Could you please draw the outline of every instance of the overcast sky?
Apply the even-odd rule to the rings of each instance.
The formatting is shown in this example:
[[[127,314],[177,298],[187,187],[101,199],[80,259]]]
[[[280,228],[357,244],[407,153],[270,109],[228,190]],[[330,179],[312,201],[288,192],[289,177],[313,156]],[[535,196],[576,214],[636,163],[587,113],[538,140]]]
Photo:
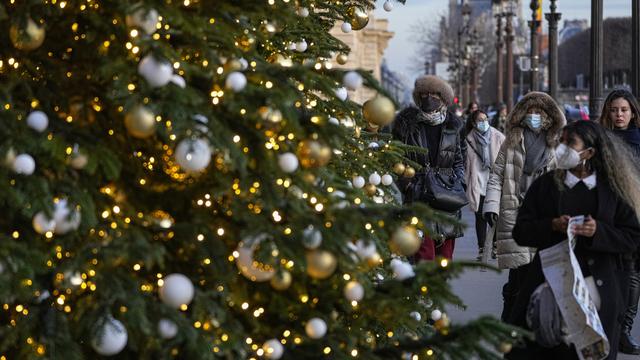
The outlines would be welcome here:
[[[381,8],[385,0],[377,0],[378,8],[375,13],[378,18],[389,18],[389,30],[396,33],[385,53],[387,63],[391,69],[412,79],[416,76],[411,70],[411,62],[416,51],[415,46],[411,38],[413,35],[410,30],[412,25],[421,22],[435,22],[440,14],[445,14],[448,7],[449,0],[407,0],[406,6],[394,1],[394,9],[388,13]],[[590,0],[557,0],[558,12],[562,13],[562,19],[590,19]],[[604,0],[604,17],[616,17],[631,16],[631,1],[637,0]],[[525,15],[531,15],[528,7],[529,1],[523,0]],[[543,0],[543,6],[544,12],[548,12],[549,0]],[[542,26],[547,27],[546,20]]]

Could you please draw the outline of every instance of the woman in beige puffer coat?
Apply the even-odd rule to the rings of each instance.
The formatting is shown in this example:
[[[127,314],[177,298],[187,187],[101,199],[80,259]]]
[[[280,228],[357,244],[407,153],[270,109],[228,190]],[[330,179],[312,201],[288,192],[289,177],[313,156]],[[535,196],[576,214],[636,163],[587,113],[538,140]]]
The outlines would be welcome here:
[[[510,269],[508,282],[503,287],[504,305],[502,319],[511,311],[519,290],[519,285],[535,254],[535,249],[518,246],[514,240],[512,234],[519,208],[528,188],[536,178],[555,168],[554,150],[566,121],[564,114],[551,97],[542,92],[531,92],[524,96],[508,116],[506,127],[506,139],[501,148],[489,178],[483,211],[488,224],[496,227],[496,249],[499,268]]]

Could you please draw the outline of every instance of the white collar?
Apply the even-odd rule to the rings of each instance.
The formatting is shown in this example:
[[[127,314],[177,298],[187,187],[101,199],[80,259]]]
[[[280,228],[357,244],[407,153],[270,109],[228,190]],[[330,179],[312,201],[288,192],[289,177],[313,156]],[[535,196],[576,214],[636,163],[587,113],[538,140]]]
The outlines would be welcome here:
[[[594,189],[597,185],[596,174],[595,172],[587,177],[583,179],[577,177],[569,171],[566,171],[566,175],[565,178],[564,183],[568,188],[572,188],[580,182],[583,182],[587,187],[590,190]]]

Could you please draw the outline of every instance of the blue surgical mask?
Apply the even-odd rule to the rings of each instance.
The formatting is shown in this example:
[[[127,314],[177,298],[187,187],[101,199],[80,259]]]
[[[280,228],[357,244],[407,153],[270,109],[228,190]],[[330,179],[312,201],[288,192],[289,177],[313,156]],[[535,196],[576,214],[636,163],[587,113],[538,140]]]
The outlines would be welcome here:
[[[542,124],[542,118],[540,114],[527,114],[525,117],[524,121],[527,126],[528,126],[533,130],[537,130],[541,128]]]
[[[479,132],[484,133],[489,130],[490,126],[488,122],[489,121],[479,121],[481,122],[477,122],[476,127]]]

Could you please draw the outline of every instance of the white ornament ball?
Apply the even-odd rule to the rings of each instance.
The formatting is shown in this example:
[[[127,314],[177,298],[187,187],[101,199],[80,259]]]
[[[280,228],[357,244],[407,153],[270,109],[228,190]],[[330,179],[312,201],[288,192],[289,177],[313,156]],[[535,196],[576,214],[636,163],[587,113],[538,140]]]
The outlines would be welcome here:
[[[298,15],[302,17],[307,17],[309,16],[309,12],[308,8],[304,7],[300,7],[297,12]]]
[[[71,157],[69,163],[74,169],[79,170],[83,169],[88,163],[89,159],[87,154],[82,151],[80,151],[79,146],[75,143]]]
[[[387,174],[386,174],[382,176],[381,181],[383,185],[388,186],[392,184],[393,182],[393,178],[391,175]]]
[[[239,72],[231,72],[227,77],[225,84],[226,88],[233,90],[235,92],[240,92],[246,87],[247,83],[247,78],[243,73]]]
[[[173,338],[177,335],[178,331],[178,327],[176,323],[173,321],[169,319],[161,319],[158,323],[157,329],[159,334],[161,338],[165,339],[169,339]]]
[[[189,173],[194,173],[202,171],[209,165],[212,154],[207,140],[203,139],[184,139],[177,145],[175,152],[175,159],[179,166],[185,171]]]
[[[31,128],[39,132],[45,131],[48,125],[48,118],[46,114],[41,111],[32,111],[27,117],[27,125]]]
[[[411,318],[412,318],[417,321],[421,321],[422,318],[420,313],[416,311],[414,311],[409,314]]]
[[[186,83],[185,79],[182,76],[175,74],[171,76],[170,82],[171,82],[177,86],[184,89],[185,87],[186,89]]]
[[[296,44],[296,51],[300,52],[304,52],[307,50],[308,46],[307,42],[304,39],[302,40]]]
[[[190,279],[184,275],[179,273],[174,273],[167,276],[163,279],[163,286],[159,289],[160,300],[167,305],[174,308],[179,308],[182,304],[188,305],[193,300],[195,289]]]
[[[372,142],[368,144],[368,148],[373,149],[371,150],[375,150],[379,149],[380,145],[376,142]]]
[[[340,87],[335,90],[335,94],[337,98],[343,101],[347,100],[348,96],[348,90],[344,87]]]
[[[31,155],[27,154],[20,154],[15,157],[13,164],[13,169],[15,173],[26,175],[32,175],[35,170],[35,165],[36,167],[35,161]]]
[[[387,0],[384,4],[383,6],[384,10],[388,12],[392,11],[393,7],[393,3],[392,2]]]
[[[279,340],[275,339],[270,339],[263,344],[262,349],[266,358],[271,359],[279,359],[283,356],[284,349],[282,345]]]
[[[53,220],[55,225],[54,233],[62,235],[74,230],[78,230],[81,220],[81,216],[80,212],[76,209],[71,209],[66,199],[60,199],[54,206]]]
[[[44,234],[48,232],[53,232],[55,229],[56,223],[53,219],[49,219],[43,211],[39,211],[33,218],[32,221],[32,225],[35,231],[40,234]]]
[[[381,183],[381,177],[376,171],[369,176],[369,180],[368,178],[370,184],[377,186]]]
[[[297,50],[296,49],[296,43],[292,42],[290,44],[289,42],[288,49],[288,50],[293,51]]]
[[[157,29],[157,24],[159,21],[159,16],[158,12],[154,9],[147,9],[141,8],[133,13],[126,16],[126,25],[130,27],[135,27],[139,28],[149,35],[154,33]]]
[[[167,61],[158,61],[151,53],[141,60],[138,66],[138,72],[147,82],[152,87],[161,87],[167,85],[173,77],[173,66]]]
[[[325,321],[319,318],[311,318],[305,326],[305,331],[308,336],[313,339],[319,339],[325,336],[327,329],[327,325]]]
[[[337,126],[341,124],[340,123],[338,119],[334,117],[330,117],[328,121],[329,123]]]
[[[278,162],[279,165],[282,170],[287,173],[292,173],[296,171],[299,165],[299,161],[297,157],[294,153],[289,152],[279,155]]]
[[[436,309],[431,312],[431,316],[432,320],[437,321],[441,319],[442,317],[442,312],[440,310]]]
[[[401,281],[415,276],[413,268],[409,263],[402,261],[398,259],[392,259],[390,265],[394,274],[395,278]]]
[[[249,66],[249,64],[247,60],[243,58],[241,58],[237,60],[240,62],[242,71],[243,70],[246,70]]]
[[[346,22],[345,22],[341,25],[341,29],[343,33],[350,33],[352,31],[352,27],[350,23]]]
[[[101,326],[103,327],[98,330],[96,337],[92,339],[91,344],[93,348],[99,355],[108,356],[116,355],[122,351],[126,345],[128,340],[128,334],[126,329],[122,323],[118,320],[108,317]]]
[[[344,290],[344,295],[347,300],[352,301],[359,301],[363,299],[364,295],[364,288],[358,281],[352,280],[345,285]]]
[[[323,240],[322,233],[313,226],[314,225],[310,225],[303,230],[303,237],[302,241],[304,247],[310,250],[316,249],[320,246]]]
[[[357,176],[352,179],[352,181],[353,187],[357,189],[363,188],[365,185],[365,179],[361,176]]]
[[[354,71],[350,71],[346,73],[345,73],[343,77],[343,84],[347,89],[352,90],[356,90],[363,86],[363,80],[362,76],[358,73]]]

